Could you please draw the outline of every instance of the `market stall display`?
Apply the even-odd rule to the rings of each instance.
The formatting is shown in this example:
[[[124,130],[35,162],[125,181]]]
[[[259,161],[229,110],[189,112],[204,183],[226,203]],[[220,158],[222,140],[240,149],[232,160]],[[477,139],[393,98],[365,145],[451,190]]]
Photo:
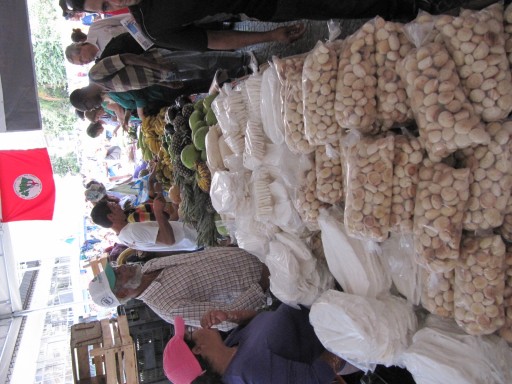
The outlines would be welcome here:
[[[421,382],[423,374],[415,359],[436,360],[434,352],[444,344],[422,338],[430,329],[417,330],[411,303],[447,320],[470,344],[483,335],[502,347],[504,340],[511,342],[512,294],[510,248],[512,221],[512,199],[510,195],[512,171],[511,121],[506,120],[512,109],[512,83],[504,49],[511,11],[499,3],[480,11],[462,11],[459,17],[422,14],[408,26],[376,18],[364,24],[359,31],[339,42],[319,42],[311,52],[292,57],[274,58],[266,70],[224,86],[211,105],[217,125],[189,120],[190,131],[207,132],[203,140],[184,134],[180,118],[172,115],[173,132],[167,136],[174,181],[193,191],[199,191],[197,179],[202,178],[201,164],[206,164],[211,174],[211,187],[201,190],[211,203],[217,225],[225,228],[236,244],[259,257],[271,269],[271,288],[280,300],[291,305],[328,302],[338,314],[336,324],[339,328],[340,318],[362,319],[350,309],[360,304],[378,312],[369,318],[368,328],[377,327],[384,316],[389,316],[385,327],[402,326],[396,339],[386,339],[384,333],[366,336],[362,339],[383,341],[362,354],[360,344],[347,351],[330,344],[337,330],[326,329],[325,345],[365,370],[378,363],[406,365]],[[323,256],[311,251],[311,239],[321,233]],[[503,365],[496,364],[500,381],[510,378]],[[335,279],[346,293],[342,295],[329,291]],[[434,356],[417,357],[423,347]],[[177,156],[191,146],[189,157]],[[387,295],[391,292],[403,295],[407,300]],[[455,378],[464,378],[464,372],[452,372]],[[322,327],[330,323],[318,315]],[[182,188],[181,200],[190,200]],[[479,355],[488,347],[474,348]]]

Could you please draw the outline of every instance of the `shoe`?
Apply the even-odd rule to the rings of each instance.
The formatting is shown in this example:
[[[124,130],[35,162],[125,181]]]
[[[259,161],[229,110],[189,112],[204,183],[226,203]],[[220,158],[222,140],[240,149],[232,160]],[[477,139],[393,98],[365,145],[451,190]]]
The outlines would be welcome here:
[[[417,9],[418,8],[427,12],[434,15],[441,14],[447,14],[451,15],[458,16],[461,9],[468,9],[477,10],[482,9],[492,4],[497,2],[499,0],[416,0]]]

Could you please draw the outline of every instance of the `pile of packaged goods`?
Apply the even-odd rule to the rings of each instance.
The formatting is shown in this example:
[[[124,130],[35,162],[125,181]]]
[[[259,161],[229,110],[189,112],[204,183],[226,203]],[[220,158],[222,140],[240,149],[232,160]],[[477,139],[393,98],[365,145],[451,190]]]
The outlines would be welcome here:
[[[226,84],[211,105],[219,124],[206,133],[206,159],[212,175],[210,194],[214,207],[237,244],[258,256],[271,270],[271,287],[284,303],[311,305],[338,282],[346,293],[370,297],[399,292],[411,306],[421,304],[427,311],[456,323],[465,335],[494,335],[512,344],[512,216],[512,121],[507,119],[512,110],[512,7],[497,3],[479,11],[462,10],[459,16],[419,14],[415,21],[405,25],[376,18],[364,24],[357,32],[341,41],[334,36],[307,53],[291,57],[273,59],[265,69],[236,84]],[[369,369],[374,362],[364,361],[363,354],[350,360],[358,366]],[[409,322],[402,331],[412,336],[416,327]],[[359,261],[343,255],[358,248]],[[323,244],[310,239],[321,229]],[[337,236],[336,244],[323,236],[325,231]],[[431,328],[443,332],[439,323]]]

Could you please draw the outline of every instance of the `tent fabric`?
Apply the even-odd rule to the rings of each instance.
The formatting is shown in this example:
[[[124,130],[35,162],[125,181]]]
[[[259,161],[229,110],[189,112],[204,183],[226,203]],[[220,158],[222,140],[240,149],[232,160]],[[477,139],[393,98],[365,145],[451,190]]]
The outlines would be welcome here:
[[[27,150],[6,150],[0,151],[0,195],[2,210],[2,222],[26,220],[52,220],[55,202],[55,186],[50,159],[46,147]]]
[[[26,1],[6,0],[2,3],[2,10],[0,17],[3,33],[0,33],[0,80],[0,110],[3,106],[4,111],[0,111],[0,131],[17,131],[38,130],[42,128],[37,95],[37,89],[33,64],[33,57]]]

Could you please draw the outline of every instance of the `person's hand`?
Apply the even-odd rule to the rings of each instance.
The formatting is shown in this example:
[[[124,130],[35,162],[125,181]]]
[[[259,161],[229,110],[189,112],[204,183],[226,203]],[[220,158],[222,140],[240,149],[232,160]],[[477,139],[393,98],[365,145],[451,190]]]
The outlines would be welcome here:
[[[153,202],[153,209],[155,213],[162,213],[165,211],[166,205],[167,204],[165,199],[164,198],[161,194],[157,194],[154,199]]]
[[[210,328],[227,320],[228,320],[228,316],[227,312],[220,310],[213,310],[206,312],[203,316],[201,320],[201,326],[204,328]]]
[[[306,30],[306,26],[302,23],[301,23],[280,27],[274,30],[275,38],[274,40],[279,42],[288,44],[293,42],[299,39],[304,34]]]

